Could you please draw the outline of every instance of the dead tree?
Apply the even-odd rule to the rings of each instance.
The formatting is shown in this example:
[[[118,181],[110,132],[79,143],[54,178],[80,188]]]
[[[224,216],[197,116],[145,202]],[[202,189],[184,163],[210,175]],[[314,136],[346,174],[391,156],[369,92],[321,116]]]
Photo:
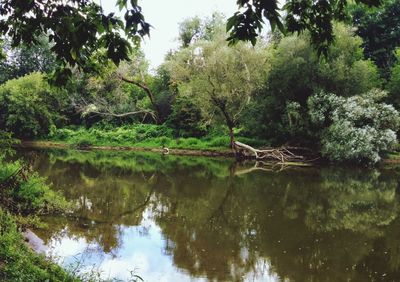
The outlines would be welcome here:
[[[304,156],[294,154],[290,149],[286,147],[272,148],[260,149],[256,149],[246,144],[236,141],[234,141],[237,157],[246,157],[244,158],[254,157],[258,161],[266,160],[275,161],[280,163],[295,162],[302,162],[306,161]]]

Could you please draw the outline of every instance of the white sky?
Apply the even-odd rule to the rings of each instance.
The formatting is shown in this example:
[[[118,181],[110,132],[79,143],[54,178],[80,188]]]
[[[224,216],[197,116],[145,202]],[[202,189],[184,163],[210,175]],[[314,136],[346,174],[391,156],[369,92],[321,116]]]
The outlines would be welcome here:
[[[171,49],[177,48],[178,44],[177,40],[178,34],[178,23],[187,18],[192,17],[197,15],[203,17],[210,16],[214,11],[218,11],[229,17],[237,10],[236,0],[143,0],[138,2],[142,8],[146,21],[150,23],[153,27],[150,38],[146,38],[142,46],[152,68],[159,66],[163,62],[165,54]],[[106,12],[118,12],[118,8],[115,6],[116,0],[102,0],[102,5]]]

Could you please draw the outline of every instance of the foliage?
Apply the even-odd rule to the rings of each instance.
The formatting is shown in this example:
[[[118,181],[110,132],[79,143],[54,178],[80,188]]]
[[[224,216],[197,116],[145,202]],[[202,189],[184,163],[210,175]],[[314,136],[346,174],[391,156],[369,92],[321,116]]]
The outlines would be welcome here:
[[[238,44],[234,47],[227,47],[221,33],[220,37],[210,41],[200,41],[187,48],[183,49],[170,58],[167,63],[173,80],[178,86],[180,95],[190,99],[201,108],[203,117],[207,120],[212,120],[215,115],[223,120],[229,129],[231,136],[231,144],[233,141],[233,128],[235,127],[243,111],[249,104],[255,91],[261,87],[268,69],[265,57],[265,49],[261,46],[251,47],[247,44]]]
[[[36,38],[42,34],[50,34],[49,39],[53,46],[52,50],[56,55],[57,60],[65,67],[78,65],[81,69],[88,69],[87,58],[102,48],[106,49],[106,57],[117,64],[123,60],[129,59],[129,52],[132,48],[130,41],[138,43],[141,37],[149,34],[151,25],[145,21],[142,10],[137,1],[116,0],[117,5],[121,11],[125,10],[123,21],[113,13],[106,15],[101,6],[97,2],[88,0],[75,0],[63,1],[59,0],[47,1],[11,1],[1,0],[0,5],[0,31],[3,35],[7,35],[11,38],[13,47],[23,43],[30,45],[36,42]],[[347,0],[332,2],[325,0],[313,3],[305,1],[300,2],[292,0],[282,7],[286,14],[285,22],[288,31],[300,33],[305,30],[311,32],[312,43],[317,47],[319,53],[326,53],[328,45],[333,42],[332,21],[343,19]],[[257,31],[261,30],[264,17],[268,19],[273,30],[277,27],[284,32],[284,27],[279,12],[278,1],[243,0],[238,2],[238,11],[227,21],[227,30],[232,30],[229,39],[232,43],[241,40],[249,40],[255,45]],[[71,70],[67,68],[59,68],[56,72],[55,83],[63,83],[71,74]],[[379,5],[379,0],[362,0],[359,2],[371,5]]]
[[[8,155],[12,155],[14,152],[13,148],[12,147],[19,142],[19,140],[12,138],[12,134],[8,132],[3,132],[5,131],[0,130],[0,158],[4,157]]]
[[[181,43],[181,48],[185,48],[189,46],[197,41],[202,40],[212,41],[222,33],[224,29],[223,24],[225,19],[224,15],[217,12],[214,12],[211,17],[203,19],[197,16],[190,18],[186,19],[179,24],[179,40]]]
[[[392,67],[395,61],[394,51],[400,44],[400,0],[384,0],[380,6],[375,8],[372,8],[365,5],[352,5],[350,11],[353,19],[353,23],[356,28],[356,32],[363,40],[362,46],[366,57],[372,59],[381,70],[382,75],[386,78],[389,78],[390,67]]]
[[[12,216],[0,208],[0,260],[2,263],[0,267],[0,280],[5,281],[80,281],[55,264],[48,261],[42,256],[34,254],[25,243],[19,230]]]
[[[312,122],[322,128],[321,138],[322,150],[323,155],[333,161],[349,161],[375,163],[379,161],[382,153],[394,148],[397,143],[396,131],[400,128],[400,116],[393,106],[378,102],[387,94],[379,90],[372,90],[364,94],[345,98],[323,92],[310,97],[309,102],[310,115]]]
[[[317,54],[309,43],[308,34],[284,37],[275,44],[269,46],[267,59],[270,64],[270,69],[264,89],[258,93],[255,99],[255,109],[249,108],[250,113],[246,114],[256,119],[260,126],[258,131],[251,131],[258,137],[264,139],[273,139],[274,143],[280,144],[290,141],[297,143],[312,144],[313,129],[308,121],[307,99],[316,91],[321,89],[338,95],[347,97],[363,93],[381,85],[377,68],[369,61],[363,59],[360,38],[354,35],[350,27],[338,24],[333,28],[336,39],[335,43],[330,46],[328,57],[324,60],[319,60]],[[296,113],[290,113],[291,109],[288,105],[293,105],[297,103]],[[246,131],[249,126],[245,125]]]
[[[18,79],[11,80],[0,86],[0,128],[13,133],[14,136],[22,138],[33,138],[47,134],[52,130],[56,124],[62,124],[62,112],[65,101],[65,92],[57,90],[49,86],[42,75],[38,73],[34,73]]]
[[[34,72],[51,73],[57,67],[54,54],[51,50],[51,46],[46,36],[40,36],[35,44],[30,46],[24,45],[12,48],[10,43],[7,39],[3,44],[3,49],[5,54],[7,54],[5,60],[0,60],[0,85],[8,80],[18,78]]]
[[[174,130],[177,136],[182,137],[200,137],[206,135],[206,127],[204,118],[203,118],[201,109],[193,102],[189,98],[185,97],[182,97],[177,99],[173,106],[173,110],[169,118],[168,122]]]
[[[72,129],[64,128],[56,130],[50,139],[57,142],[65,142],[74,146],[80,147],[95,146],[130,146],[152,148],[161,148],[165,146],[172,149],[188,149],[211,150],[223,150],[229,147],[230,141],[229,137],[225,136],[205,136],[200,139],[191,137],[183,138],[175,138],[172,129],[164,125],[138,124],[134,125],[127,125],[119,127],[112,126],[106,127],[93,127],[86,129],[81,127]],[[249,144],[258,146],[264,144],[266,141],[249,138],[238,137],[238,140]]]
[[[168,105],[164,105],[170,101],[168,88],[165,79],[168,79],[168,74],[160,70],[157,76],[153,77],[148,73],[148,62],[139,48],[130,54],[130,62],[125,61],[117,67],[110,61],[104,61],[102,66],[98,68],[97,73],[74,73],[73,79],[68,83],[67,88],[72,90],[70,97],[73,106],[78,113],[81,114],[84,121],[89,124],[101,120],[118,124],[131,121],[144,121],[148,122],[161,121],[165,119],[164,115],[169,113]],[[157,95],[153,94],[152,88],[155,88]]]
[[[124,17],[125,21],[120,20],[114,13],[105,15],[101,6],[94,1],[80,0],[61,1],[57,0],[49,1],[11,1],[1,0],[0,5],[0,32],[10,37],[13,46],[18,46],[22,43],[29,45],[36,43],[37,37],[43,34],[49,34],[50,41],[53,45],[52,50],[55,54],[58,62],[62,65],[78,66],[83,69],[88,67],[87,60],[97,51],[103,48],[106,50],[105,56],[117,64],[122,60],[129,59],[129,52],[132,46],[129,40],[137,42],[144,36],[149,34],[150,26],[145,20],[136,1],[118,0],[117,4],[121,10],[126,10]],[[61,83],[72,73],[69,69],[57,69],[56,74],[56,82]],[[126,37],[120,34],[124,32]]]
[[[396,48],[396,62],[392,68],[391,71],[391,77],[389,82],[387,86],[387,88],[390,93],[389,99],[396,107],[398,110],[400,107],[400,48]]]
[[[283,7],[285,14],[284,22],[279,12],[279,2],[275,0],[271,1],[256,0],[252,1],[248,0],[237,1],[240,11],[236,12],[232,17],[228,19],[227,30],[231,32],[228,39],[231,43],[235,43],[239,40],[246,40],[251,41],[255,46],[257,34],[263,28],[263,18],[268,19],[273,32],[276,27],[283,32],[287,31],[299,34],[305,31],[309,32],[312,45],[316,47],[318,54],[322,54],[327,55],[329,46],[334,42],[333,23],[336,20],[344,20],[346,13],[346,6],[348,1],[344,0],[340,1],[331,1],[325,0],[313,2],[314,1],[303,1],[291,0],[286,2]],[[377,0],[362,0],[356,3],[363,3],[376,6],[381,2]]]
[[[16,214],[21,214],[25,215],[30,214],[42,214],[47,213],[62,212],[69,208],[69,205],[61,195],[51,190],[50,186],[45,183],[45,179],[36,174],[31,172],[26,166],[17,161],[15,162],[6,162],[2,159],[0,159],[1,168],[0,169],[0,185],[1,189],[0,198],[0,205],[10,211]]]

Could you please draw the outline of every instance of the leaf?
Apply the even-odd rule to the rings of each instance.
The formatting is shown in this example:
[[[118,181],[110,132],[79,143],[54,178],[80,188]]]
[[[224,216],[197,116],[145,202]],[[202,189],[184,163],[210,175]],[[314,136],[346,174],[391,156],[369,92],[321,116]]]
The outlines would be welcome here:
[[[78,56],[77,55],[76,51],[73,49],[71,49],[70,52],[72,59],[76,61]]]
[[[228,19],[226,26],[226,31],[229,32],[237,22],[237,18],[236,14],[234,15]]]

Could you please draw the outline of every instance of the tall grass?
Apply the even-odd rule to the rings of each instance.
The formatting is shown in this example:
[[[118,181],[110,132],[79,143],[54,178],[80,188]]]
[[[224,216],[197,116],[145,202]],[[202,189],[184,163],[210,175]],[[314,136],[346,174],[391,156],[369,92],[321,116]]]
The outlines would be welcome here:
[[[50,136],[50,140],[67,143],[78,147],[97,146],[129,146],[153,148],[158,148],[165,147],[179,149],[214,150],[225,150],[229,149],[230,140],[228,135],[224,136],[212,135],[201,138],[177,138],[173,136],[173,130],[163,125],[135,124],[137,125],[127,125],[115,128],[99,127],[94,127],[87,129],[83,127],[73,128],[66,128],[58,129]],[[266,145],[265,141],[252,139],[239,136],[236,140],[255,146]]]

